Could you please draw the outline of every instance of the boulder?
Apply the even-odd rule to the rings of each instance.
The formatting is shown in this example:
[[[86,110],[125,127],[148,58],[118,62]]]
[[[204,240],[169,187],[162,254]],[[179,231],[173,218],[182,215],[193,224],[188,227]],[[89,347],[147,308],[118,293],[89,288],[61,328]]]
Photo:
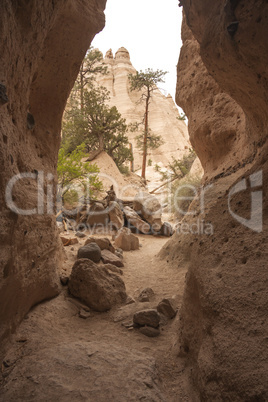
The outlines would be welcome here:
[[[95,243],[92,242],[92,243],[86,245],[78,249],[77,258],[80,259],[88,259],[96,263],[100,262],[101,258],[101,250],[99,246]]]
[[[173,304],[172,300],[168,299],[164,299],[158,304],[157,309],[157,311],[167,317],[171,319],[174,317],[175,317],[177,311],[176,310],[173,305]]]
[[[158,328],[160,321],[160,316],[156,309],[145,309],[147,310],[142,310],[134,314],[133,319],[133,323],[139,326],[144,326],[146,325],[154,328]]]
[[[145,288],[145,290],[144,288],[138,297],[138,301],[143,302],[147,302],[151,300],[154,295],[154,291],[150,288]]]
[[[84,245],[86,245],[92,243],[96,243],[100,248],[102,250],[106,249],[113,253],[115,252],[115,250],[110,241],[108,238],[103,238],[89,237],[91,238],[87,239]]]
[[[148,337],[156,337],[160,335],[160,330],[158,328],[154,328],[149,326],[144,326],[139,329],[139,333],[140,332],[144,335]]]
[[[71,275],[69,279],[69,290],[72,295],[80,299],[88,306],[94,310],[101,312],[109,310],[116,304],[124,302],[127,298],[125,285],[122,279],[117,275],[111,272],[104,266],[98,266],[90,260],[86,259],[81,259],[76,261],[72,269]]]
[[[156,197],[152,195],[142,191],[141,191],[135,196],[133,206],[134,210],[144,218],[152,227],[153,231],[160,232],[162,226],[161,217],[162,212],[160,203]]]
[[[87,311],[86,311],[83,309],[82,308],[79,312],[79,317],[83,319],[86,319],[90,317],[91,315],[91,313]]]
[[[122,228],[118,233],[116,237],[115,236],[115,241],[114,243],[116,247],[120,248],[125,251],[135,250],[139,249],[139,239],[133,234],[131,232],[128,228]]]
[[[95,202],[94,204],[90,206],[90,209],[87,215],[87,224],[90,226],[106,226],[108,223],[109,219],[109,215],[107,211],[104,207],[101,202]]]
[[[164,222],[161,228],[160,233],[163,236],[169,237],[173,235],[174,234],[174,230],[170,223],[166,222]]]
[[[123,214],[119,205],[116,201],[110,201],[109,206],[109,217],[110,223],[112,227],[118,230],[122,228],[124,225],[124,218]]]
[[[130,225],[131,225],[138,229],[141,233],[146,234],[150,233],[151,229],[150,225],[148,223],[141,219],[139,215],[131,208],[127,206],[123,209],[126,218],[129,224]]]
[[[121,258],[112,253],[108,250],[102,250],[101,253],[101,258],[104,264],[111,264],[117,267],[124,267],[124,265]]]

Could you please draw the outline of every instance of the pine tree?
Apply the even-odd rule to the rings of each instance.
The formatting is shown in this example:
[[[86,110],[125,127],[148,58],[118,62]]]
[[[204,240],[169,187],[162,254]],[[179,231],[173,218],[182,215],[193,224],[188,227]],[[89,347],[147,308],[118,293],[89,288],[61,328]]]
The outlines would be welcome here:
[[[142,176],[145,180],[146,168],[146,162],[148,149],[151,144],[151,148],[156,148],[161,145],[161,139],[159,136],[155,136],[150,133],[149,126],[149,107],[150,101],[153,95],[153,92],[157,90],[157,83],[164,83],[163,77],[168,73],[161,70],[154,71],[150,68],[145,70],[145,72],[141,71],[134,74],[129,74],[128,77],[130,84],[130,91],[134,91],[137,90],[141,92],[141,96],[140,101],[145,101],[144,126],[144,131],[141,138],[137,139],[143,142],[138,143],[138,147],[141,144],[143,153],[142,172]]]

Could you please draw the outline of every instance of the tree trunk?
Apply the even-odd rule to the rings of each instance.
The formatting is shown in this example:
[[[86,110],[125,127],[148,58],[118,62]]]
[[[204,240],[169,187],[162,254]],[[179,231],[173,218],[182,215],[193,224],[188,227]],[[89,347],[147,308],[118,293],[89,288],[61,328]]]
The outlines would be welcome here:
[[[89,155],[86,161],[91,161],[95,159],[104,149],[104,139],[103,135],[100,135],[99,138],[99,145],[98,149],[95,150],[89,153]]]
[[[82,110],[84,107],[84,85],[83,68],[83,62],[82,65],[81,64],[79,75],[80,73],[80,109]]]
[[[134,162],[133,151],[133,147],[132,143],[129,143],[129,147],[131,151],[132,156],[132,160],[130,162],[130,171],[133,172],[134,172]]]
[[[143,149],[143,156],[142,169],[142,173],[141,177],[145,179],[146,168],[147,150],[147,145],[148,127],[148,122],[149,104],[150,95],[150,91],[149,88],[147,94],[146,99],[145,118],[144,126],[144,130]]]

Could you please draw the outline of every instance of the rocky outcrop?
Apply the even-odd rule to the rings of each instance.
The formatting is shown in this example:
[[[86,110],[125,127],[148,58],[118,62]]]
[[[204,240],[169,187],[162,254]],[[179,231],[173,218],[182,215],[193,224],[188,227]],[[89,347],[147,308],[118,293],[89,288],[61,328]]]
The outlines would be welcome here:
[[[159,164],[166,167],[171,160],[173,155],[176,158],[181,158],[190,146],[187,127],[183,121],[178,120],[179,114],[178,110],[171,96],[165,96],[159,91],[155,91],[150,103],[149,120],[149,126],[153,133],[162,137],[165,143],[155,150],[148,150],[148,160],[151,159],[153,164]],[[130,93],[128,79],[128,73],[135,74],[136,70],[131,63],[130,56],[128,50],[124,48],[119,48],[114,57],[110,49],[106,54],[103,61],[108,68],[108,74],[103,76],[99,76],[97,80],[98,84],[102,85],[108,89],[111,97],[110,104],[116,106],[128,123],[142,122],[144,117],[144,104],[139,102],[142,93],[135,91]],[[134,159],[134,167],[135,171],[141,168],[142,156],[142,152],[137,149],[135,137],[143,132],[142,126],[139,131],[127,134],[133,147]]]
[[[0,94],[0,230],[1,234],[0,255],[0,320],[1,324],[0,340],[14,330],[18,323],[32,306],[40,301],[57,295],[59,281],[56,271],[60,258],[60,250],[53,208],[49,199],[51,193],[55,192],[57,155],[60,139],[61,120],[66,101],[79,70],[79,66],[95,34],[103,28],[105,0],[74,1],[38,2],[31,0],[23,3],[4,0],[1,4],[0,47],[1,55],[0,78],[1,89]],[[27,173],[28,177],[15,181],[12,189],[10,180],[20,173]],[[37,208],[37,194],[39,201],[38,209],[26,215],[16,209],[31,210]],[[4,194],[10,182],[10,194]]]
[[[211,187],[206,189],[204,206],[197,199],[191,206],[192,211],[196,210],[196,217],[188,216],[183,220],[184,230],[179,231],[165,247],[161,256],[176,261],[176,265],[189,267],[180,318],[180,354],[191,368],[191,379],[201,400],[266,400],[268,396],[267,376],[268,366],[268,350],[266,344],[268,326],[266,318],[267,306],[267,212],[268,208],[266,195],[261,193],[267,186],[268,165],[267,157],[268,105],[267,91],[268,83],[267,63],[268,59],[267,32],[268,4],[263,1],[233,1],[217,2],[210,0],[182,0],[187,22],[193,34],[184,26],[184,45],[178,67],[178,78],[177,99],[189,116],[190,136],[205,169],[206,185],[210,179]],[[213,233],[196,227],[190,226],[198,222],[213,225]],[[185,91],[189,84],[189,97]],[[206,121],[202,116],[206,112]]]

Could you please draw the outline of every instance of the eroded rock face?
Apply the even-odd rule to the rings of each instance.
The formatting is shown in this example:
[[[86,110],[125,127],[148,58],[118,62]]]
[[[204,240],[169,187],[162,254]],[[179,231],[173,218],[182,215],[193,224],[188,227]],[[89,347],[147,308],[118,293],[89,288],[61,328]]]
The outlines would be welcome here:
[[[183,303],[180,313],[180,337],[181,353],[192,366],[192,379],[201,400],[266,400],[268,396],[267,374],[268,370],[268,349],[265,341],[268,328],[266,317],[267,307],[267,198],[264,193],[263,202],[255,204],[252,191],[260,191],[258,197],[262,196],[261,190],[267,187],[268,164],[267,160],[268,100],[267,94],[268,80],[267,60],[268,56],[267,31],[268,3],[263,1],[237,1],[215,2],[211,0],[183,0],[188,25],[195,38],[185,28],[184,47],[178,69],[178,101],[189,115],[190,135],[205,169],[205,176],[213,186],[206,193],[205,206],[197,217],[186,217],[183,222],[189,225],[189,232],[175,234],[162,251],[162,255],[181,264],[189,266]],[[197,220],[212,223],[214,234],[191,233],[190,225]],[[246,190],[241,189],[228,200],[231,191],[237,183],[253,188]],[[183,101],[183,87],[188,86],[191,73],[193,78],[188,97]],[[200,129],[197,117],[205,124],[202,113],[206,111],[207,126]],[[198,106],[194,98],[195,85],[198,89]],[[217,126],[222,134],[223,141],[216,132]],[[261,207],[263,207],[263,228],[261,224]],[[191,207],[198,210],[197,200]],[[248,221],[240,222],[238,217],[244,217]],[[235,26],[230,23],[238,21]]]
[[[0,339],[8,335],[33,305],[57,294],[59,281],[56,271],[60,258],[60,250],[53,208],[47,208],[48,184],[55,190],[55,177],[62,115],[68,95],[76,78],[81,61],[95,34],[103,28],[105,1],[91,0],[87,2],[70,0],[60,0],[56,2],[38,2],[31,0],[22,4],[5,0],[1,2],[0,47],[1,57],[0,76],[1,92],[0,113],[0,230],[1,234],[0,251],[0,320],[1,324]],[[17,207],[24,210],[37,208],[37,194],[39,193],[39,210],[30,215],[23,215],[14,209],[12,213],[5,200],[5,190],[10,179],[20,173],[30,173],[31,175],[22,180],[18,180],[10,192]]]
[[[232,170],[234,166],[240,165],[249,158],[252,149],[245,134],[245,114],[239,105],[226,93],[221,89],[214,79],[208,72],[204,64],[200,55],[200,45],[194,37],[184,18],[182,29],[183,46],[181,50],[178,66],[178,75],[176,97],[176,101],[184,110],[189,120],[189,133],[191,142],[194,148],[197,152],[205,172],[204,180],[214,177],[227,171]]]

